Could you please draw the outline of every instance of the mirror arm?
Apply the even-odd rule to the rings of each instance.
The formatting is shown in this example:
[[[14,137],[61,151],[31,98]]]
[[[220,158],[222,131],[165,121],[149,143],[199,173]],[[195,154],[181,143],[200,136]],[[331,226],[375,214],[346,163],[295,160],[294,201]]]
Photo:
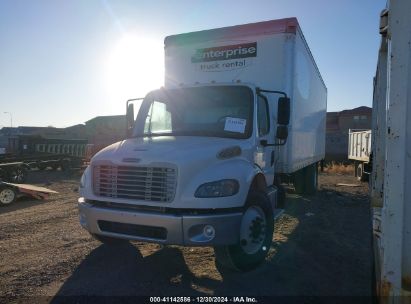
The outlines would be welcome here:
[[[134,122],[135,124],[134,117],[134,106],[131,102],[145,99],[143,98],[133,98],[135,99],[131,99],[127,100],[126,105],[126,137],[130,137],[133,128]],[[130,106],[132,106],[131,115],[132,113],[133,125],[130,120],[129,122],[130,111]]]
[[[138,98],[130,99],[126,101],[126,108],[128,108],[129,103],[132,101],[143,100],[144,98],[145,97],[141,98]]]

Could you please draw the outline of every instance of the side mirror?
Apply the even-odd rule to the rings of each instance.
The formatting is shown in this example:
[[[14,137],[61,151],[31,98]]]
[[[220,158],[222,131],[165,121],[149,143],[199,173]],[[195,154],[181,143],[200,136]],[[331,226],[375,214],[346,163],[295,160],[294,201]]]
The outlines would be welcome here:
[[[134,104],[131,103],[127,105],[126,120],[126,131],[127,137],[129,137],[131,136],[134,125]]]
[[[278,128],[277,129],[276,134],[277,139],[282,140],[286,140],[288,136],[288,127],[285,125],[280,125],[276,127]]]
[[[277,120],[277,123],[280,125],[287,125],[289,124],[290,116],[290,99],[287,97],[280,97],[278,100]]]

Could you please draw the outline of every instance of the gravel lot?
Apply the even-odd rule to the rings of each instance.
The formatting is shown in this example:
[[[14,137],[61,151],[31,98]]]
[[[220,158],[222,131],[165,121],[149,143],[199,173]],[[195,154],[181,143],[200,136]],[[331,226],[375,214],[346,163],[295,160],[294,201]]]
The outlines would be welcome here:
[[[81,295],[131,296],[138,295],[167,296],[262,296],[266,295],[285,296],[369,296],[371,292],[371,223],[366,183],[358,187],[336,186],[336,183],[357,183],[354,177],[343,175],[321,174],[319,178],[320,188],[316,196],[301,197],[288,190],[286,213],[276,222],[273,243],[267,262],[254,271],[246,273],[235,273],[216,268],[212,248],[185,248],[176,246],[162,247],[157,245],[134,242],[118,250],[113,250],[92,239],[79,225],[76,205],[79,174],[49,171],[31,172],[28,182],[60,192],[44,202],[30,199],[22,199],[7,207],[0,208],[0,302],[8,302],[28,297],[35,301],[52,301],[54,296]]]

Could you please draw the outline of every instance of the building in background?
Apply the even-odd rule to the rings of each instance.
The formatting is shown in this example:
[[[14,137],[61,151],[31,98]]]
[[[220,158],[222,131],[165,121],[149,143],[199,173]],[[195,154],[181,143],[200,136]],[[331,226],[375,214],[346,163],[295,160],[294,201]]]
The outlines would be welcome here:
[[[349,110],[345,110],[338,112],[327,112],[326,129],[326,155],[325,157],[326,161],[348,161],[348,135],[349,129],[356,129],[360,130],[367,129],[371,129],[371,122],[372,108],[363,106]]]

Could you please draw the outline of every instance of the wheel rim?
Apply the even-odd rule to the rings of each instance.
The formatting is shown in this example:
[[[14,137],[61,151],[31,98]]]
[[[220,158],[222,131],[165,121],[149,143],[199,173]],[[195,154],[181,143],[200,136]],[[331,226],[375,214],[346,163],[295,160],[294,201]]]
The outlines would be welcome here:
[[[263,245],[266,235],[265,228],[266,230],[266,223],[265,214],[263,210],[258,206],[250,206],[245,212],[243,216],[241,224],[240,239],[240,244],[245,253],[250,254],[255,254],[260,250]]]
[[[357,178],[360,179],[361,179],[362,175],[362,169],[361,165],[362,164],[358,165],[357,170]]]
[[[5,205],[8,204],[12,203],[14,201],[15,195],[14,191],[10,189],[4,189],[0,191],[0,203]]]

